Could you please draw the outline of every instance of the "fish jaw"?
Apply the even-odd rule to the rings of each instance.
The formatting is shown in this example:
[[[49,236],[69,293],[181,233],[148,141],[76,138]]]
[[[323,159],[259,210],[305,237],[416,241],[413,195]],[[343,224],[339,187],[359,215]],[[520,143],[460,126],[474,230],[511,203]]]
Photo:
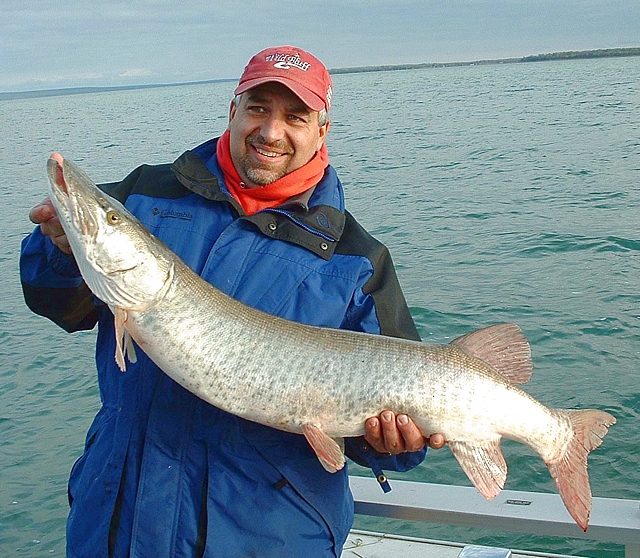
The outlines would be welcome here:
[[[134,311],[144,311],[158,304],[160,298],[166,294],[173,275],[173,260],[165,254],[166,246],[159,250],[157,240],[151,240],[152,236],[119,201],[104,195],[83,170],[57,153],[53,153],[47,164],[51,199],[67,237],[83,278],[93,293],[112,308],[121,308]]]
[[[94,214],[87,205],[93,197],[83,195],[87,188],[81,188],[82,182],[75,180],[76,177],[69,176],[69,172],[65,173],[65,162],[61,155],[53,153],[47,163],[47,171],[49,176],[51,200],[56,210],[61,223],[70,242],[75,242],[72,246],[73,251],[86,256],[88,252],[85,248],[86,243],[96,235],[97,225],[95,221]],[[73,228],[77,229],[78,234],[68,234]]]

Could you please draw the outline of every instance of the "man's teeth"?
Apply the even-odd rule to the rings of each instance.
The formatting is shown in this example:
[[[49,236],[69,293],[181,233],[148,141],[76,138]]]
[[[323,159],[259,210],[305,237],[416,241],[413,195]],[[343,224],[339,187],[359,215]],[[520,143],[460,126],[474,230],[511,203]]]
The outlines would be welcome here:
[[[274,158],[280,155],[279,153],[269,152],[271,151],[265,151],[261,149],[256,147],[256,151],[260,154],[267,157]]]

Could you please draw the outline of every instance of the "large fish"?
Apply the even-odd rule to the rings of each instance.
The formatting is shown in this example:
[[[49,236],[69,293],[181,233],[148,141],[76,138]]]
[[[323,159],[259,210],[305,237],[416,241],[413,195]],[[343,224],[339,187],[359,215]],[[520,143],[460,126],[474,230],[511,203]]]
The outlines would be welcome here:
[[[425,343],[299,324],[257,311],[225,295],[198,276],[117,201],[104,194],[80,168],[56,153],[48,160],[51,196],[85,282],[97,297],[107,303],[114,313],[117,344],[115,358],[123,371],[126,355],[133,363],[135,349],[131,339],[171,378],[209,403],[241,417],[279,429],[304,435],[324,466],[331,473],[343,468],[345,460],[339,438],[363,435],[365,420],[387,409],[412,416],[425,436],[440,432],[470,480],[486,498],[495,497],[504,486],[507,468],[499,445],[503,436],[530,446],[546,463],[570,515],[586,531],[592,502],[587,470],[587,454],[599,445],[616,418],[600,410],[551,410],[515,386],[528,380],[532,372],[531,350],[520,329],[515,324],[501,324],[476,331],[443,345]]]

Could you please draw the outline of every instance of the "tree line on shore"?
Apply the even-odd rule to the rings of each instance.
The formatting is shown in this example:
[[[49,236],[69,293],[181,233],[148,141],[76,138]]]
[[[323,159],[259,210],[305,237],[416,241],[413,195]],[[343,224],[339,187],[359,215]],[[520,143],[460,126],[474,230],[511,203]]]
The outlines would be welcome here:
[[[383,65],[359,67],[331,69],[328,71],[333,74],[367,72],[411,69],[432,68],[512,63],[519,63],[560,60],[596,58],[621,57],[640,56],[640,47],[628,47],[624,48],[601,49],[581,51],[569,51],[549,53],[510,58],[454,62],[439,62],[404,64]]]

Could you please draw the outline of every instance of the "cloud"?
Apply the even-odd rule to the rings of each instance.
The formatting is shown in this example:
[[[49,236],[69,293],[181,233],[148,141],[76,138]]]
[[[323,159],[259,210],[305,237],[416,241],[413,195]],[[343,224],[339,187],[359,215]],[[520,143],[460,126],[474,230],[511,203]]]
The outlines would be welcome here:
[[[150,77],[155,74],[149,69],[145,68],[129,68],[118,74],[118,77],[128,79],[133,78]]]
[[[48,79],[54,87],[67,86],[160,83],[238,77],[250,56],[268,45],[293,44],[312,51],[331,68],[414,62],[441,62],[517,56],[562,50],[639,46],[640,3],[626,0],[432,0],[328,0],[320,4],[317,0],[281,1],[245,0],[242,4],[229,0],[188,0],[177,4],[171,0],[113,0],[107,4],[90,0],[66,0],[63,7],[44,0],[3,0],[3,16],[0,20],[0,58],[4,63],[0,78],[0,91],[15,90],[37,83],[46,88]]]

